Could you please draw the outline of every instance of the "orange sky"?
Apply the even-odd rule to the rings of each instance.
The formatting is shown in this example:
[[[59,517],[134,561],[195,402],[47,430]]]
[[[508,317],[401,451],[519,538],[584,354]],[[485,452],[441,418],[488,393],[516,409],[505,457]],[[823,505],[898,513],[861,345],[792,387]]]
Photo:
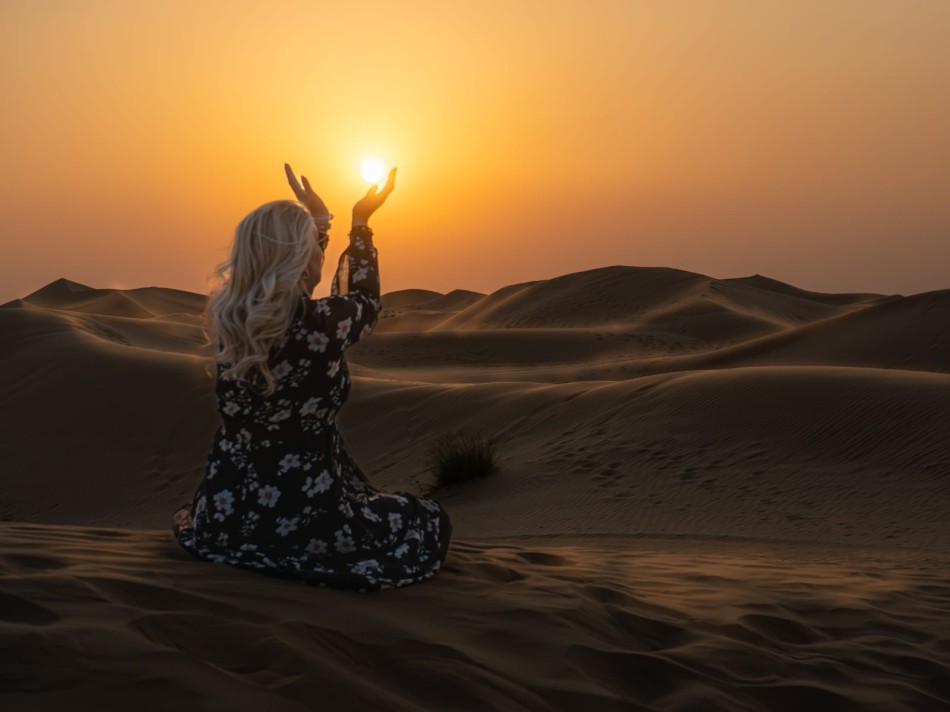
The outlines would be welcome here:
[[[0,168],[0,302],[22,296],[61,276],[97,287],[165,286],[206,293],[209,273],[227,255],[234,227],[244,214],[266,200],[292,197],[283,172],[284,161],[306,175],[337,216],[323,278],[313,295],[324,296],[347,232],[350,207],[367,187],[357,173],[361,158],[374,154],[399,167],[396,192],[374,218],[384,292],[405,288],[493,290],[501,286],[612,264],[670,266],[725,278],[761,273],[811,290],[909,293],[950,287],[950,3],[943,0],[643,1],[632,0],[447,2],[443,0],[324,2],[101,1],[16,3],[0,0],[3,159]]]

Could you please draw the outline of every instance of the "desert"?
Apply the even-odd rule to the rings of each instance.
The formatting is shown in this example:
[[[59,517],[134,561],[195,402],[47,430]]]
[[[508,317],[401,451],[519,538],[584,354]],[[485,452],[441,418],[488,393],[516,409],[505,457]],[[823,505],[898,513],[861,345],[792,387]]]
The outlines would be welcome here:
[[[311,709],[896,710],[935,710],[950,707],[950,524],[950,289],[908,295],[812,292],[760,275],[721,279],[673,268],[615,265],[502,287],[490,293],[414,289],[385,292],[377,329],[346,354],[354,388],[338,419],[349,448],[376,486],[416,493],[425,483],[424,450],[440,431],[456,427],[499,437],[500,472],[435,492],[456,525],[446,564],[433,579],[407,588],[368,594],[318,589],[191,559],[171,535],[171,512],[193,496],[218,421],[201,331],[205,295],[167,288],[99,289],[62,278],[0,307],[2,466],[0,577],[1,699],[6,709],[114,708]]]

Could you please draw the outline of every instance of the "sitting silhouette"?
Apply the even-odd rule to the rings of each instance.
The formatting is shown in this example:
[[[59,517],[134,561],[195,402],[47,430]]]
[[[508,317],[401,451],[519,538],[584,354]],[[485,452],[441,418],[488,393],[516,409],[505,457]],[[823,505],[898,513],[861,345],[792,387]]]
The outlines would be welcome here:
[[[340,258],[328,298],[312,299],[310,294],[320,278],[332,215],[304,177],[302,188],[288,164],[284,167],[297,199],[267,202],[246,215],[237,227],[230,257],[216,268],[222,284],[211,292],[205,314],[206,333],[216,367],[215,397],[222,424],[214,435],[202,480],[192,500],[175,512],[172,530],[181,546],[195,557],[315,585],[366,592],[409,585],[435,576],[446,556],[453,527],[440,503],[399,491],[387,493],[374,488],[346,448],[335,417],[349,394],[351,382],[343,352],[373,331],[381,306],[377,250],[367,220],[394,189],[396,168],[391,169],[382,191],[374,185],[355,205],[349,243]]]

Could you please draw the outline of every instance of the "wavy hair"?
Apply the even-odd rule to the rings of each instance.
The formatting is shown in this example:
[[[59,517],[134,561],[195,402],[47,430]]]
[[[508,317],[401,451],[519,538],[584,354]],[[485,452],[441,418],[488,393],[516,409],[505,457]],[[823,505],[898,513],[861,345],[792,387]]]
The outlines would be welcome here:
[[[303,274],[314,250],[321,250],[313,238],[316,228],[307,209],[295,200],[276,200],[261,205],[243,218],[236,228],[230,257],[216,266],[212,276],[214,281],[203,316],[206,347],[212,346],[212,361],[228,366],[219,374],[221,378],[247,382],[252,387],[262,377],[266,385],[264,394],[271,396],[277,385],[267,363],[271,347],[283,339],[295,309],[302,297],[309,297]]]

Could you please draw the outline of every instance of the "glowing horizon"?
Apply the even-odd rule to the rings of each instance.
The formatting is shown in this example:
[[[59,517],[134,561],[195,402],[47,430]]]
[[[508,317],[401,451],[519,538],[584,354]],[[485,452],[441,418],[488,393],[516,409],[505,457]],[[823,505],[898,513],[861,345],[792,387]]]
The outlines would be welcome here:
[[[157,285],[203,292],[241,217],[263,201],[293,197],[282,173],[285,161],[304,174],[337,217],[326,269],[335,263],[352,205],[367,190],[360,164],[371,156],[400,168],[395,192],[372,221],[380,251],[383,292],[406,288],[494,290],[504,285],[614,264],[669,266],[725,278],[760,273],[812,290],[905,293],[950,287],[944,266],[950,262],[950,210],[943,186],[950,183],[950,94],[945,89],[950,70],[950,4],[935,1],[902,5],[876,0],[768,5],[752,2],[664,4],[630,1],[486,3],[465,8],[421,0],[396,8],[374,0],[354,6],[317,6],[304,2],[146,5],[92,0],[82,3],[44,1],[3,6],[3,134],[7,137],[0,202],[0,302],[22,296],[61,276],[98,287]],[[314,294],[327,293],[330,275],[326,274]]]

